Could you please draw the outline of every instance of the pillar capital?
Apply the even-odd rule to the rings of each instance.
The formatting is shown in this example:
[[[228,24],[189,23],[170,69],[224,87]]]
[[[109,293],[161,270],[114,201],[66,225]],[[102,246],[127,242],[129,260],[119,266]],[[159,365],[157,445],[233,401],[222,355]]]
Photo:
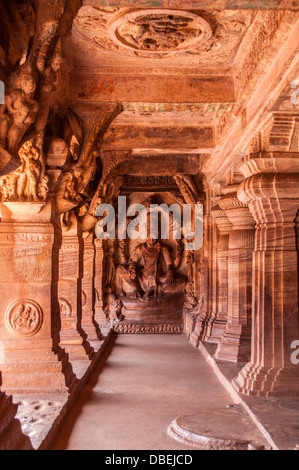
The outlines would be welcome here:
[[[222,197],[220,198],[219,203],[220,208],[223,210],[232,225],[234,230],[239,230],[251,229],[254,227],[255,223],[251,215],[247,204],[238,198],[238,192],[239,186],[235,185],[230,187],[226,188]]]
[[[217,205],[212,208],[211,213],[211,214],[214,219],[218,229],[222,236],[223,235],[228,235],[232,229],[232,225],[227,216],[225,212],[220,207],[218,203]]]
[[[255,153],[249,154],[239,166],[238,170],[243,174],[244,178],[248,178],[251,176],[263,173],[294,173],[299,172],[299,167],[298,152],[259,152]]]

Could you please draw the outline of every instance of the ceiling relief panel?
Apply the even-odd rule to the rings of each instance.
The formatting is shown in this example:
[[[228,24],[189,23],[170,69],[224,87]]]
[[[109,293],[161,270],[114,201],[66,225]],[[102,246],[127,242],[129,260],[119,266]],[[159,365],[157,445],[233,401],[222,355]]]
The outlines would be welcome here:
[[[211,38],[212,34],[212,28],[208,21],[207,21],[199,15],[183,11],[176,12],[172,10],[145,10],[132,12],[121,16],[111,23],[109,33],[112,39],[122,47],[136,51],[141,51],[143,57],[149,55],[155,57],[156,54],[166,54],[170,52],[188,51],[197,47]]]
[[[118,66],[137,66],[143,64],[149,67],[154,59],[158,59],[170,65],[176,63],[180,59],[180,65],[215,66],[223,65],[227,67],[232,65],[240,44],[246,32],[254,20],[255,12],[249,11],[225,11],[201,12],[165,9],[166,10],[152,9],[136,10],[125,8],[83,6],[75,20],[72,41],[73,47],[76,43],[76,56],[75,63],[82,65],[90,59],[90,54],[101,56],[107,66],[112,59],[117,61]],[[85,39],[85,46],[81,43]]]

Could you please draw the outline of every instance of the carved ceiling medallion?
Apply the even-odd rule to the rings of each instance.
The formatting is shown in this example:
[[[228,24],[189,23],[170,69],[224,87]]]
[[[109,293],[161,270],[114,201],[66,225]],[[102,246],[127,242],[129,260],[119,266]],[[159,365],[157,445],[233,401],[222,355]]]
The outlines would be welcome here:
[[[156,53],[160,54],[165,53],[183,51],[187,51],[200,46],[211,38],[213,32],[210,24],[205,19],[198,15],[190,12],[169,10],[158,10],[153,9],[149,10],[134,11],[117,18],[109,24],[109,37],[118,45],[142,53],[143,55],[150,54],[151,56]]]

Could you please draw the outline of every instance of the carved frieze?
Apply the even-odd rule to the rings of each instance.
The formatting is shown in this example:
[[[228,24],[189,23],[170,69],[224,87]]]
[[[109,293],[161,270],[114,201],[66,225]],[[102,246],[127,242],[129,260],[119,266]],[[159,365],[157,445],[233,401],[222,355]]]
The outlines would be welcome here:
[[[183,331],[183,323],[171,324],[173,323],[156,324],[132,323],[116,323],[113,327],[114,331],[121,334],[181,334]]]

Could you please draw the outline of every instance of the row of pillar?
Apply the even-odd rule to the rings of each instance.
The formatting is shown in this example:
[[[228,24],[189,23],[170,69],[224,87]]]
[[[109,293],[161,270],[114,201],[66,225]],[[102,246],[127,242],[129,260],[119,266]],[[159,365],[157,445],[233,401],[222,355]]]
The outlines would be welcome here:
[[[218,204],[208,211],[206,226],[205,255],[208,260],[208,276],[210,280],[206,294],[209,299],[194,325],[190,340],[196,347],[200,341],[217,342],[216,359],[234,362],[246,362],[245,366],[233,382],[235,387],[244,394],[263,396],[299,396],[299,366],[292,363],[292,343],[299,340],[298,285],[298,229],[296,221],[299,208],[299,173],[291,173],[293,167],[284,163],[291,158],[296,158],[296,154],[284,153],[261,153],[249,156],[240,167],[245,179],[240,185],[229,186],[223,191]]]
[[[102,347],[103,339],[98,323],[105,321],[101,288],[103,249],[99,240],[95,241],[92,233],[82,233],[79,222],[75,216],[71,216],[66,226],[61,227],[51,223],[51,203],[42,207],[38,203],[30,202],[2,203],[0,231],[0,284],[1,298],[0,335],[0,389],[10,394],[40,395],[51,394],[67,395],[76,381],[85,374],[95,354]]]

